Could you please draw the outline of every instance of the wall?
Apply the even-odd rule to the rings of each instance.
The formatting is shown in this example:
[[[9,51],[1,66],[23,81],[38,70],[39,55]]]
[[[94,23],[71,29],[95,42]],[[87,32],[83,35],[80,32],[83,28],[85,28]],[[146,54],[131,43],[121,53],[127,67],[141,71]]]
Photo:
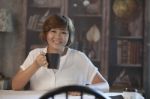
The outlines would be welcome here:
[[[14,31],[10,33],[3,32],[0,32],[0,72],[2,72],[5,76],[10,77],[11,77],[15,74],[19,67],[19,66],[23,61],[25,57],[25,23],[26,17],[25,19],[26,13],[26,0],[0,0],[0,8],[5,8],[10,10],[13,16],[13,21]]]

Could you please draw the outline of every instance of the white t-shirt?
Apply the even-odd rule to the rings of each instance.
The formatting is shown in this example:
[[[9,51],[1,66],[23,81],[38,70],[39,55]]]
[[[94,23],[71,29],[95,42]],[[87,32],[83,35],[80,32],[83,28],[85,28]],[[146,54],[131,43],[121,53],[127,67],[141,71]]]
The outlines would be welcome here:
[[[31,77],[30,81],[30,85],[32,90],[48,90],[61,86],[68,85],[72,85],[76,84],[80,85],[91,84],[93,78],[98,71],[98,70],[92,63],[86,55],[82,52],[69,48],[68,49],[66,55],[62,56],[61,55],[60,61],[60,65],[58,70],[48,69],[48,68],[43,66],[37,70],[33,76]],[[26,69],[32,64],[36,57],[38,55],[42,52],[47,52],[47,48],[39,48],[32,50],[29,54],[24,62],[21,66],[21,69],[24,70]]]

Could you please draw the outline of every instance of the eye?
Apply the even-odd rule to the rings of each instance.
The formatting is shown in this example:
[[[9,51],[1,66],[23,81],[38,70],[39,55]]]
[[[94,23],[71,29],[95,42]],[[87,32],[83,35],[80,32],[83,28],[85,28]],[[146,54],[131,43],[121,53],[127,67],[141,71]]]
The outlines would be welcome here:
[[[63,31],[62,34],[69,34],[67,32]]]
[[[52,30],[49,32],[56,33],[56,30]]]

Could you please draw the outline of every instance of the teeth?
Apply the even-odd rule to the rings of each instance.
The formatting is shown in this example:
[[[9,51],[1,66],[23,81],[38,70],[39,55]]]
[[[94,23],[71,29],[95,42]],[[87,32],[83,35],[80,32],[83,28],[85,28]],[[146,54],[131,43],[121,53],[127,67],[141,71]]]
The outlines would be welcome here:
[[[60,40],[53,40],[53,43],[58,44],[62,43],[61,42]]]

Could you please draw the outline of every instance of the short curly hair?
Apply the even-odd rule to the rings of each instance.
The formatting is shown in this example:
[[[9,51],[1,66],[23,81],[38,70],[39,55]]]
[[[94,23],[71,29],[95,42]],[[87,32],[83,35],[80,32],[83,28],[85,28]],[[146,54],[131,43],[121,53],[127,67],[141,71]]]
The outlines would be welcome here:
[[[46,38],[48,31],[49,31],[54,28],[67,28],[69,32],[69,36],[68,41],[66,45],[67,46],[71,45],[72,41],[73,43],[74,38],[74,34],[75,30],[74,25],[72,21],[69,17],[65,16],[57,15],[50,15],[45,21],[43,25],[43,30],[41,34],[41,36],[42,40],[47,42]]]

